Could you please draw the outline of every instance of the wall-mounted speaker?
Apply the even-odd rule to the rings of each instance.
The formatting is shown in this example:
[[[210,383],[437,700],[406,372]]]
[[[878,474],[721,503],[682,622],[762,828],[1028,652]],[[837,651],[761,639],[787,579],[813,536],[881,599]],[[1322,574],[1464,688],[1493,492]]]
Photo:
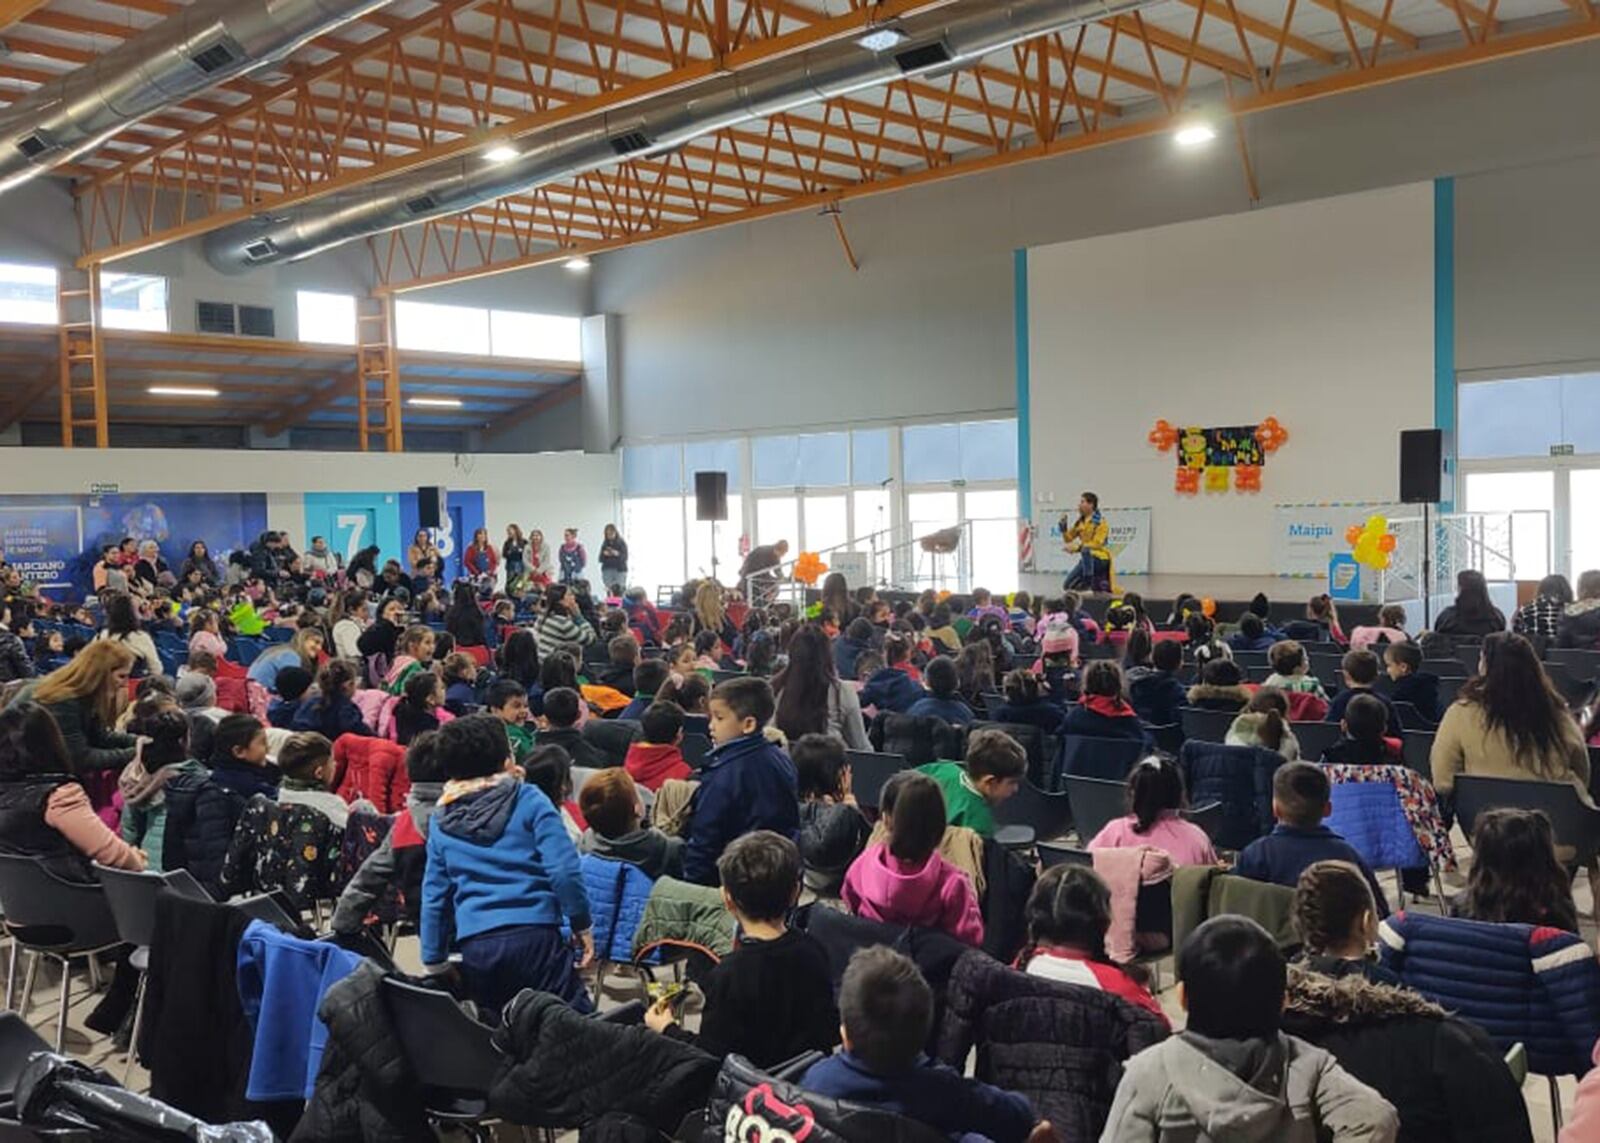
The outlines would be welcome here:
[[[444,488],[439,486],[424,486],[417,489],[419,527],[437,529],[442,527],[446,509],[446,493]]]

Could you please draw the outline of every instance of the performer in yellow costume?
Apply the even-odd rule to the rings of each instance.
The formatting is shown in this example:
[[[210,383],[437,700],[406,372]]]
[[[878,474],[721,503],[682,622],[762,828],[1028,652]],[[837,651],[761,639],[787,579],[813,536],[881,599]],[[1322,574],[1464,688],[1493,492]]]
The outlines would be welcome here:
[[[1067,551],[1081,553],[1079,566],[1067,577],[1065,588],[1069,590],[1104,592],[1113,592],[1112,560],[1108,545],[1109,525],[1100,512],[1098,494],[1085,491],[1080,498],[1078,518],[1073,520],[1063,517],[1061,524],[1062,537]]]

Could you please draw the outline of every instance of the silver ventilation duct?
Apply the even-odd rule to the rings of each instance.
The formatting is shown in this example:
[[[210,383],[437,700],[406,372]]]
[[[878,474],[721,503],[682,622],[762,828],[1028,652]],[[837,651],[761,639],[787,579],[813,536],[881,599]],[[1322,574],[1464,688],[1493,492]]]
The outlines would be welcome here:
[[[209,233],[203,242],[207,259],[218,270],[229,273],[306,257],[337,245],[429,219],[465,211],[503,197],[645,155],[668,151],[717,130],[908,77],[970,64],[982,56],[1033,37],[1147,7],[1155,0],[1035,0],[1006,4],[980,4],[970,17],[900,24],[908,39],[892,48],[875,53],[850,40],[822,46],[767,67],[711,80],[690,90],[651,98],[622,111],[560,125],[517,139],[518,158],[492,165],[480,154],[465,155],[319,199],[283,214],[265,215]]]
[[[45,84],[0,112],[0,192],[10,189],[99,144],[129,124],[234,77],[284,57],[314,37],[381,6],[387,0],[198,0],[82,67]]]

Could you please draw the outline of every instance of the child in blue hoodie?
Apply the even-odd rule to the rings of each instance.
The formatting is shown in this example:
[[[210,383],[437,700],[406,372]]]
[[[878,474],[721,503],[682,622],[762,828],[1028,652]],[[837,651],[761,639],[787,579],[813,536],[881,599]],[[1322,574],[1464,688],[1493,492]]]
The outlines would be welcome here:
[[[701,884],[718,885],[717,862],[728,843],[755,830],[771,830],[794,841],[799,831],[799,798],[797,772],[785,751],[766,739],[763,730],[775,712],[775,699],[767,680],[748,676],[724,681],[714,689],[709,701],[710,735],[715,745],[698,776],[700,782],[691,802],[691,823],[683,860],[684,879]]]
[[[913,960],[880,944],[854,953],[845,972],[838,992],[843,1050],[811,1066],[799,1082],[804,1091],[876,1107],[916,1120],[952,1138],[981,1137],[999,1143],[1024,1143],[1036,1129],[1037,1118],[1028,1098],[961,1075],[958,1071],[922,1053],[933,1021],[933,994]]]
[[[912,643],[905,634],[890,634],[884,639],[883,654],[885,665],[868,676],[859,697],[861,705],[874,707],[879,711],[908,712],[915,703],[926,696],[926,690],[905,670],[912,653]]]
[[[448,971],[450,953],[458,950],[465,991],[485,1015],[496,1014],[523,988],[553,993],[581,1012],[593,1011],[590,999],[577,971],[593,962],[594,948],[589,909],[577,853],[558,811],[540,789],[524,782],[513,761],[503,722],[485,713],[457,719],[437,731],[437,757],[447,780],[428,831],[420,924],[422,963],[429,973]],[[560,928],[565,916],[581,952],[578,960]]]

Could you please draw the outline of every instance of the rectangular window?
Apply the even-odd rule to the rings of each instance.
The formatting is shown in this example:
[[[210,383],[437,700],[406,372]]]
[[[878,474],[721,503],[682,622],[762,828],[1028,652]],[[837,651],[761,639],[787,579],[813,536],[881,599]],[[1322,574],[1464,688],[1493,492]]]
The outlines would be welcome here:
[[[851,432],[852,466],[851,483],[857,487],[882,484],[892,476],[890,465],[890,429],[882,429],[858,430]]]
[[[740,442],[736,440],[690,441],[683,446],[684,489],[692,491],[695,473],[703,471],[719,471],[727,473],[729,492],[741,490],[744,485],[742,470]],[[739,518],[738,513],[730,507],[730,520],[737,522]]]
[[[490,332],[489,311],[478,308],[400,300],[395,303],[396,344],[399,348],[459,354],[489,355],[490,350]]]
[[[629,582],[646,588],[653,602],[657,586],[682,584],[686,580],[685,565],[683,501],[682,496],[675,495],[668,497],[624,498],[621,529],[629,544]]]
[[[52,267],[0,262],[0,322],[10,322],[34,324],[56,324],[59,320],[57,304],[57,271]]]
[[[489,315],[489,352],[496,356],[572,362],[581,362],[581,322],[580,318],[515,311],[492,310]]]
[[[623,449],[623,491],[625,495],[635,496],[681,493],[685,488],[681,462],[683,449],[677,444],[630,446]]]
[[[106,328],[165,332],[169,330],[168,295],[167,279],[160,276],[103,272],[101,276],[101,323]]]
[[[753,473],[753,486],[757,488],[795,488],[799,453],[799,438],[795,436],[763,436],[754,438],[751,445]]]
[[[716,577],[724,584],[734,584],[742,559],[738,550],[741,531],[742,497],[731,493],[728,497],[728,519],[715,524],[717,566],[715,570]],[[713,575],[712,560],[712,544],[713,524],[696,519],[696,498],[691,494],[684,498],[683,510],[688,532],[687,543],[687,575],[675,582],[681,582],[688,577],[709,576]]]
[[[757,501],[756,524],[756,544],[769,545],[781,540],[788,540],[792,551],[797,551],[800,543],[799,530],[799,505],[796,497],[762,497]]]
[[[353,295],[302,290],[296,293],[298,340],[305,342],[354,346],[357,342],[357,302]]]

